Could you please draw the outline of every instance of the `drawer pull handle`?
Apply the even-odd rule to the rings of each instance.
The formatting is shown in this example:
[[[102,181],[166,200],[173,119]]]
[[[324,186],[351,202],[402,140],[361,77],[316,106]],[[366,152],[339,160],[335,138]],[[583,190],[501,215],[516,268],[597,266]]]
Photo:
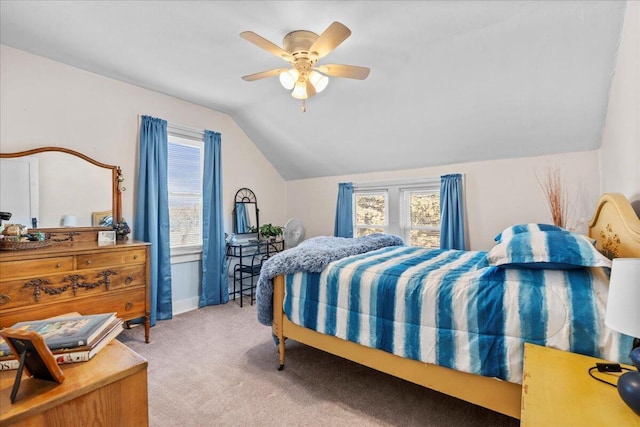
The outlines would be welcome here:
[[[90,259],[89,259],[85,262],[88,264],[92,264],[92,260]]]
[[[125,306],[125,310],[128,311],[130,311],[133,307],[133,303],[130,301],[128,301]]]
[[[134,279],[133,275],[131,274],[130,274],[126,277],[125,282],[128,286]]]
[[[8,303],[11,301],[11,297],[9,295],[5,294],[0,294],[0,305],[3,305]]]
[[[134,255],[133,258],[135,260],[139,259],[138,258],[138,255]]]
[[[55,267],[57,268],[61,268],[62,267],[62,263],[60,262],[58,262]]]

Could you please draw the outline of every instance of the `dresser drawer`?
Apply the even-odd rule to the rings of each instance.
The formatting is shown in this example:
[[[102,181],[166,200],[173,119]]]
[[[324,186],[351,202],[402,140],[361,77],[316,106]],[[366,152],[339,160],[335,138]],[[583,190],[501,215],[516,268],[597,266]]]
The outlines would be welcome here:
[[[137,250],[121,251],[114,251],[106,253],[98,253],[83,255],[77,255],[76,260],[76,268],[81,269],[123,265],[135,263],[144,263],[146,260],[146,249],[135,249]]]
[[[138,287],[146,287],[146,265],[131,265],[133,266],[122,267],[115,269],[116,274],[110,276],[110,281],[109,290],[113,291],[121,289],[128,289]]]
[[[145,265],[133,265],[122,267],[75,271],[53,275],[44,275],[5,281],[0,283],[0,310],[15,308],[35,304],[62,303],[81,297],[87,297],[91,298],[121,289],[125,289],[146,286],[146,270]]]
[[[64,256],[62,257],[56,257],[39,259],[16,261],[8,261],[0,264],[0,280],[10,279],[17,277],[29,277],[47,274],[53,274],[73,270],[73,256]]]
[[[115,292],[111,294],[104,294],[95,298],[80,298],[71,304],[47,304],[40,306],[31,306],[14,310],[4,310],[0,311],[0,328],[9,327],[20,321],[31,320],[38,320],[60,315],[73,311],[84,315],[101,313],[116,312],[118,317],[126,321],[146,316],[146,294],[145,289],[136,289],[125,292]]]
[[[81,313],[99,313],[116,312],[118,317],[126,321],[142,317],[146,315],[146,294],[145,289],[138,289],[125,292],[120,292],[101,296],[93,300],[84,299],[74,306]]]

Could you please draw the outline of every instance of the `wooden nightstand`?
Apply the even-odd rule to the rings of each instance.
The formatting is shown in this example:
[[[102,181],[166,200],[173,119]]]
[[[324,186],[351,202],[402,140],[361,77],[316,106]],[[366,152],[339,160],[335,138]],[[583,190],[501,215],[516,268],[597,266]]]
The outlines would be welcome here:
[[[522,398],[521,425],[533,427],[552,426],[640,426],[640,418],[621,400],[616,388],[595,380],[588,373],[589,368],[604,360],[594,358],[526,343],[525,352]],[[597,377],[616,383],[616,377],[596,372]]]

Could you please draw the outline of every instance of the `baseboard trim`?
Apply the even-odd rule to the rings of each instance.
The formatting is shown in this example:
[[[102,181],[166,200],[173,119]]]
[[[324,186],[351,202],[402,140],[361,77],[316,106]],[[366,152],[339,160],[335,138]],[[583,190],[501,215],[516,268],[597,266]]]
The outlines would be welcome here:
[[[173,301],[173,315],[175,315],[194,310],[198,308],[199,301],[199,297],[192,297],[194,298],[189,298],[177,301]]]

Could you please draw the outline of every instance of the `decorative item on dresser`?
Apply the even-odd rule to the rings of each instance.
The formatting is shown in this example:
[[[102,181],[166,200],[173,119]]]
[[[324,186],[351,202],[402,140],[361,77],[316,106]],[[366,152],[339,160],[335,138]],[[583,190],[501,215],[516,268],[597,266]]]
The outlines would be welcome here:
[[[17,322],[42,319],[70,312],[78,312],[83,315],[112,312],[128,324],[133,319],[144,318],[146,342],[149,342],[150,314],[150,243],[129,240],[110,242],[98,241],[99,232],[113,231],[112,224],[92,227],[92,213],[109,210],[115,218],[122,219],[121,198],[123,177],[120,167],[99,162],[83,154],[62,147],[43,147],[16,153],[0,153],[3,170],[38,171],[22,184],[35,185],[41,199],[46,198],[50,203],[22,200],[17,206],[30,206],[31,212],[13,211],[13,217],[19,223],[21,217],[34,218],[45,228],[30,229],[30,233],[42,233],[52,245],[41,248],[0,252],[0,327],[8,327]],[[61,208],[65,215],[74,215],[78,221],[78,227],[58,227]],[[49,196],[49,190],[56,195],[63,186],[65,194],[74,195],[67,200]],[[3,193],[2,202],[12,203]],[[2,209],[11,210],[3,205]]]
[[[61,384],[65,379],[64,374],[56,362],[51,350],[48,348],[42,335],[34,331],[4,329],[0,331],[0,335],[6,342],[15,356],[20,360],[10,398],[12,404],[15,402],[24,372],[30,377],[39,378],[48,381],[54,381]]]

